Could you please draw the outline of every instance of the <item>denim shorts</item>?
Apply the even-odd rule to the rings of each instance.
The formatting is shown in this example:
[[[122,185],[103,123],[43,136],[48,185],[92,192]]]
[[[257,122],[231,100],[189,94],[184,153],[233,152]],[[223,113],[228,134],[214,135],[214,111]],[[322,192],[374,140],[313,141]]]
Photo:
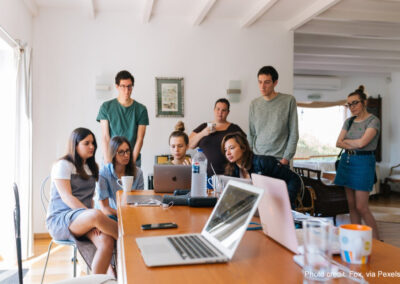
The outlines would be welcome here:
[[[355,190],[366,191],[372,191],[374,183],[375,169],[375,155],[350,155],[347,153],[343,153],[340,160],[336,175],[334,182],[337,185],[344,186]]]

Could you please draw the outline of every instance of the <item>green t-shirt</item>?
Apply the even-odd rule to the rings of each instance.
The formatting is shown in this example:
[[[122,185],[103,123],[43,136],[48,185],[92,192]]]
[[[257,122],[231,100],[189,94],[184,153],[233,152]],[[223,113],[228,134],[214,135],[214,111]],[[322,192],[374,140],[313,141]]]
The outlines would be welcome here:
[[[134,100],[131,106],[125,107],[120,104],[117,99],[113,99],[103,103],[101,106],[96,120],[100,123],[100,120],[107,120],[109,124],[110,137],[118,136],[122,136],[126,137],[131,144],[132,148],[135,146],[137,135],[138,125],[149,125],[149,120],[148,116],[147,109],[144,105]],[[140,154],[137,160],[140,161]]]

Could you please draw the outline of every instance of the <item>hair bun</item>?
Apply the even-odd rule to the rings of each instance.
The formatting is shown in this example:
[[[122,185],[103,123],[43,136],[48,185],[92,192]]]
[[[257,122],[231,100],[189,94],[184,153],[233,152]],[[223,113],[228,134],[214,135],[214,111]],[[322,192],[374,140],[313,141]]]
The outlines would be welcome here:
[[[365,87],[362,85],[360,85],[356,91],[358,91],[364,93]]]
[[[185,129],[184,123],[182,121],[178,121],[175,126],[175,131],[182,131],[182,133]]]

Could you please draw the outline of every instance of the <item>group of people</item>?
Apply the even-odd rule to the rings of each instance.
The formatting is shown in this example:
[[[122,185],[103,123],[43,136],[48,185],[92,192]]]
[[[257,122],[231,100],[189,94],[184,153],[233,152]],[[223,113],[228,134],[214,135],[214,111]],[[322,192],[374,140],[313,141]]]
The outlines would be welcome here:
[[[101,126],[104,164],[100,170],[94,159],[97,148],[95,136],[89,129],[78,128],[73,131],[69,140],[68,152],[53,165],[52,172],[51,196],[46,223],[49,232],[55,240],[68,240],[85,237],[91,240],[97,249],[92,264],[93,273],[114,273],[110,263],[114,247],[114,242],[118,237],[115,195],[120,188],[117,182],[120,177],[128,175],[134,177],[132,189],[144,189],[143,174],[140,168],[141,160],[140,152],[149,120],[146,107],[130,97],[135,80],[128,71],[120,71],[114,81],[118,92],[118,98],[102,103],[97,119]],[[227,120],[231,105],[227,99],[218,99],[214,106],[214,120],[210,126],[206,123],[201,124],[187,136],[183,122],[178,122],[169,138],[169,143],[173,164],[190,164],[191,160],[186,154],[186,150],[201,147],[208,160],[207,174],[211,177],[214,173],[249,179],[252,172],[284,180],[287,184],[290,201],[293,209],[301,183],[301,178],[290,169],[289,164],[295,154],[298,138],[297,106],[293,96],[276,92],[275,88],[278,82],[278,72],[271,66],[264,66],[257,74],[259,88],[262,96],[251,103],[249,113],[249,136],[239,126]],[[374,236],[377,237],[376,225],[372,215],[368,209],[368,193],[372,188],[374,169],[370,180],[371,169],[375,164],[373,152],[376,147],[380,130],[379,119],[366,111],[366,96],[361,88],[348,96],[348,105],[355,119],[349,130],[347,120],[338,139],[337,146],[346,150],[339,165],[335,183],[345,187],[349,205],[351,221],[359,224],[362,219],[374,229]],[[98,197],[95,205],[93,199],[95,191]]]

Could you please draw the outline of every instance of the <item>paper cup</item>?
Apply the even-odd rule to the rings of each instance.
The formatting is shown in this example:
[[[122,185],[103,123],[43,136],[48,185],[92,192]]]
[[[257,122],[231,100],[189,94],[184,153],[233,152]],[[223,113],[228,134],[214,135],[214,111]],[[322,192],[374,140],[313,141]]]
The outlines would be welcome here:
[[[208,121],[207,126],[210,130],[210,132],[215,132],[216,130],[216,123],[210,122],[209,123]]]

